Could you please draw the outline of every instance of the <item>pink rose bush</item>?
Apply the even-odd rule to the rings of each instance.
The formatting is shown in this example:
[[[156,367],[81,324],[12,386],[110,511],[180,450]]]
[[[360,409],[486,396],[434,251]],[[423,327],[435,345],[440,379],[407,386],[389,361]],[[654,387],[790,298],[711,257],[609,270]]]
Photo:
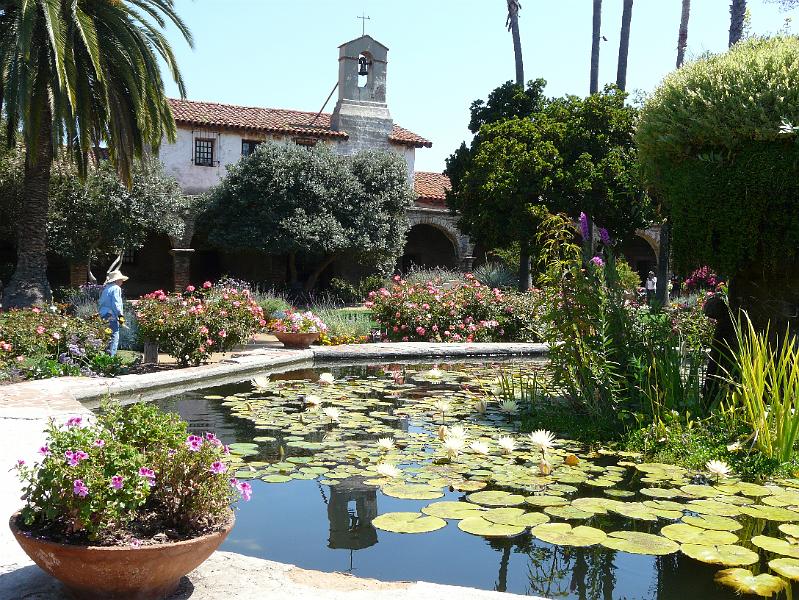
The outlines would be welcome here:
[[[371,310],[373,317],[383,328],[388,339],[394,341],[457,342],[477,342],[515,340],[522,341],[535,341],[541,338],[535,324],[540,311],[537,290],[523,294],[508,293],[486,287],[467,273],[465,282],[445,283],[438,279],[419,284],[410,283],[395,275],[391,286],[370,292],[365,306]]]
[[[47,442],[39,451],[40,461],[29,466],[20,460],[16,468],[23,485],[25,503],[19,525],[39,535],[103,545],[126,544],[136,537],[153,536],[165,529],[174,529],[183,534],[201,533],[222,524],[226,518],[228,507],[237,499],[249,499],[253,490],[231,482],[228,473],[234,461],[225,445],[211,433],[200,436],[189,435],[186,423],[174,414],[161,412],[155,405],[140,403],[127,407],[105,403],[96,419],[88,423],[77,417],[63,423],[51,420],[46,430]]]
[[[708,266],[702,266],[691,273],[684,283],[685,288],[689,292],[704,290],[715,291],[721,280],[716,273],[711,270]]]
[[[266,325],[263,310],[253,299],[249,290],[229,287],[215,287],[209,282],[205,282],[200,290],[190,286],[185,292],[168,294],[161,290],[147,294],[137,303],[136,310],[140,338],[156,343],[160,350],[176,358],[182,366],[197,365],[207,361],[212,352],[226,352],[238,345],[246,343]]]
[[[328,329],[327,325],[316,315],[310,311],[301,312],[289,310],[285,312],[285,316],[272,322],[270,327],[274,331],[292,333],[326,333]]]

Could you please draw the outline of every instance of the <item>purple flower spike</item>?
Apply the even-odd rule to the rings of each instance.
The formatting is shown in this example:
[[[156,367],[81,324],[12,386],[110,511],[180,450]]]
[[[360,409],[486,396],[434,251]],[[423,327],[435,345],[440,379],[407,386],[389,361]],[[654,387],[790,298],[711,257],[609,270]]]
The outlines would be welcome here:
[[[604,267],[604,262],[602,258],[598,256],[594,256],[590,261],[595,266],[600,268]]]
[[[607,229],[603,228],[599,228],[599,236],[601,241],[605,246],[609,246],[611,243],[611,239]]]
[[[73,481],[73,493],[78,496],[82,497],[86,497],[88,494],[88,488],[81,479],[77,479]]]
[[[588,216],[583,212],[580,213],[579,222],[580,232],[584,240],[589,238],[589,229]]]

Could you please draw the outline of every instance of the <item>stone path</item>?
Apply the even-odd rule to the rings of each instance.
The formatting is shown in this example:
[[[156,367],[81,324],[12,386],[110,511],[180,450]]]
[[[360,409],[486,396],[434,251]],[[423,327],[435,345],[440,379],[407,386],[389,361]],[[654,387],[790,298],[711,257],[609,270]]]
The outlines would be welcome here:
[[[91,414],[90,409],[107,393],[130,399],[148,399],[173,394],[178,389],[205,387],[211,384],[239,381],[257,373],[281,371],[316,364],[361,361],[429,360],[475,356],[544,356],[547,346],[540,344],[372,344],[331,347],[315,347],[311,350],[289,350],[267,343],[235,353],[215,364],[107,379],[72,377],[28,382],[0,387],[0,514],[4,519],[19,508],[21,491],[13,467],[19,459],[31,462],[37,460],[36,450],[44,443],[43,431],[49,417],[64,420],[71,416]],[[387,583],[344,575],[302,570],[294,566],[218,551],[183,582],[182,589],[172,600],[255,600],[268,599],[331,600],[453,600],[496,600],[521,596],[425,583]],[[66,598],[58,584],[34,565],[20,549],[4,522],[0,527],[0,600],[62,600]]]

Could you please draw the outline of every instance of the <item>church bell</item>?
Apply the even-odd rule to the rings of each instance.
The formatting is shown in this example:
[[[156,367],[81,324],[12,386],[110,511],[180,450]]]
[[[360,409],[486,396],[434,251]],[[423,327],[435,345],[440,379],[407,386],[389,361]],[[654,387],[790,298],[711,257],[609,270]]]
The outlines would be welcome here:
[[[359,73],[358,71],[359,76],[364,76],[368,75],[368,59],[364,56],[360,56],[358,60],[359,66]]]

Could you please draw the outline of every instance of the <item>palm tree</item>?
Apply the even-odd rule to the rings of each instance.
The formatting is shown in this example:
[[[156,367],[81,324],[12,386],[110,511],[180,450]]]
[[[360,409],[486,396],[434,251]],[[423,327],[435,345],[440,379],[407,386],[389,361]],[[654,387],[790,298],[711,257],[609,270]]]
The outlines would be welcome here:
[[[506,24],[507,29],[511,32],[513,41],[515,60],[515,68],[516,84],[524,88],[525,84],[522,52],[518,21],[518,14],[521,7],[519,0],[507,0],[507,7],[508,13]],[[527,291],[530,287],[531,283],[530,272],[530,258],[528,250],[522,246],[520,256],[519,279],[519,291]]]
[[[743,35],[744,24],[746,17],[746,12],[747,8],[746,4],[746,0],[732,0],[730,7],[730,18],[729,41],[729,46],[731,47],[741,39]]]
[[[186,90],[171,47],[162,32],[168,21],[175,25],[189,45],[193,45],[191,33],[174,10],[174,0],[4,0],[0,14],[0,110],[5,110],[9,145],[20,132],[25,145],[24,200],[19,224],[18,265],[4,295],[4,307],[23,307],[49,300],[51,296],[46,270],[48,191],[53,159],[64,151],[76,162],[81,176],[87,171],[90,149],[105,144],[122,180],[129,184],[132,164],[149,147],[157,150],[163,137],[173,142],[177,130],[166,97],[157,58],[162,58],[183,96]]]
[[[684,62],[686,47],[687,49],[688,25],[690,14],[690,6],[691,0],[682,0],[682,7],[681,18],[678,36],[677,56],[676,67],[680,68]]]
[[[601,35],[601,18],[602,0],[593,0],[593,18],[591,62],[590,73],[590,94],[598,93],[599,89],[598,80],[600,41]]]
[[[508,14],[506,22],[506,26],[512,35],[515,59],[515,68],[516,84],[523,87],[525,84],[522,52],[518,20],[518,14],[521,7],[519,0],[507,0],[507,4]]]
[[[627,70],[631,22],[633,5],[633,0],[624,0],[620,38],[617,72],[617,86],[622,90],[626,89]]]

